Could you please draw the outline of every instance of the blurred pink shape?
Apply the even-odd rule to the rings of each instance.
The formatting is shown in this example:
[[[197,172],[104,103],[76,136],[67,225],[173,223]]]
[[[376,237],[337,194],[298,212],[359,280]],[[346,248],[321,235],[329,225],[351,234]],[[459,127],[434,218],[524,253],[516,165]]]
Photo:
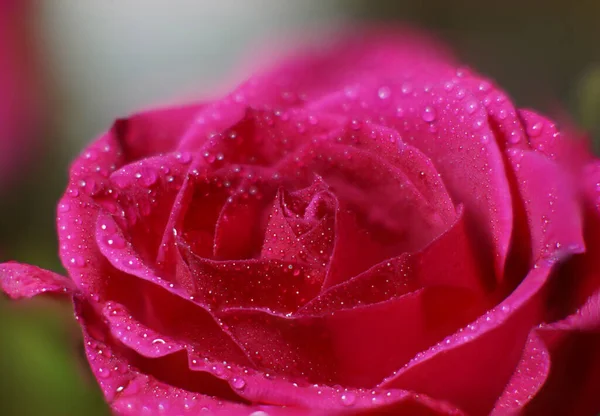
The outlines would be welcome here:
[[[39,88],[34,81],[38,72],[34,58],[34,43],[32,37],[32,19],[33,3],[22,0],[0,0],[0,191],[10,183],[16,182],[17,176],[16,170],[23,163],[30,152],[38,121],[37,100]]]

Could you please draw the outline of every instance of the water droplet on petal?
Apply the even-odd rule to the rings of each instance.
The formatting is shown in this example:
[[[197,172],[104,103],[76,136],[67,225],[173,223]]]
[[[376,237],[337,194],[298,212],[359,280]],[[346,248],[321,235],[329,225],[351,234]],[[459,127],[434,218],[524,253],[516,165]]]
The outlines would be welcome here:
[[[106,241],[109,246],[116,249],[121,249],[125,247],[125,241],[120,235],[116,234],[115,233],[114,235],[107,237]]]
[[[478,107],[478,103],[475,101],[469,101],[466,106],[467,111],[469,114],[473,114],[477,109]]]
[[[543,123],[541,122],[537,122],[527,127],[527,134],[531,137],[536,137],[540,135],[542,131],[543,127]]]
[[[427,106],[423,111],[422,115],[422,119],[427,122],[433,122],[436,118],[436,113],[434,108],[430,106]]]
[[[237,389],[242,389],[245,387],[246,383],[242,378],[237,377],[232,380],[232,386]]]
[[[379,88],[378,93],[378,97],[383,100],[389,98],[391,94],[391,92],[390,88],[386,86],[383,86]]]
[[[58,208],[59,212],[64,213],[69,211],[70,209],[70,204],[66,203],[61,203]]]
[[[355,403],[356,399],[356,397],[353,393],[347,392],[342,395],[341,398],[342,403],[347,406],[351,406]]]

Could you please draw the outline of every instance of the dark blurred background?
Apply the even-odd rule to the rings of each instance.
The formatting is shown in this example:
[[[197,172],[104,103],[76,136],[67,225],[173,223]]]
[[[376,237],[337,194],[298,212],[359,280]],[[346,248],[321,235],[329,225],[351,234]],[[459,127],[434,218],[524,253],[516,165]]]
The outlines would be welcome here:
[[[54,229],[55,205],[65,186],[69,161],[116,117],[179,97],[203,97],[231,87],[240,77],[239,65],[251,49],[284,33],[300,35],[362,21],[390,24],[410,23],[432,31],[451,45],[465,62],[499,82],[521,107],[532,107],[585,128],[596,140],[600,134],[600,1],[482,1],[478,0],[413,2],[354,0],[314,0],[292,1],[270,0],[202,0],[173,2],[154,0],[87,1],[69,0],[0,0],[0,260],[14,259],[61,272]],[[105,415],[109,413],[92,378],[88,372],[69,305],[46,300],[12,303],[0,298],[0,415]]]

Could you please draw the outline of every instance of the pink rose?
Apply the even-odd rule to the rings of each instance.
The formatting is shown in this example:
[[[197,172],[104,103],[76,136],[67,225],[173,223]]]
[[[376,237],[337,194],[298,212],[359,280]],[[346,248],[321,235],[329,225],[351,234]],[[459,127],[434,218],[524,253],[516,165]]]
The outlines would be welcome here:
[[[600,219],[600,162],[579,149],[553,122],[531,111],[516,109],[508,96],[490,81],[459,65],[435,43],[409,33],[377,33],[344,37],[326,49],[305,54],[253,78],[219,101],[145,112],[121,120],[85,150],[73,165],[66,193],[58,206],[59,253],[70,278],[22,264],[6,263],[0,269],[2,288],[11,298],[30,297],[43,292],[68,293],[73,299],[91,368],[116,415],[200,414],[202,409],[225,415],[376,414],[590,414],[600,410]]]

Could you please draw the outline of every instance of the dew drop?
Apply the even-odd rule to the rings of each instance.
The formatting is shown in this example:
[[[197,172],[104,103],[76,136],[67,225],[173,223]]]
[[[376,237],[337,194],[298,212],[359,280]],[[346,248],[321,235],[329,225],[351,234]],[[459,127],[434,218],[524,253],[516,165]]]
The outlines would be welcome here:
[[[82,256],[76,255],[70,259],[70,263],[75,266],[78,267],[83,267],[85,264],[85,260]]]
[[[99,368],[98,371],[98,376],[101,378],[105,379],[109,377],[110,377],[110,370],[102,368]]]
[[[356,399],[355,395],[353,393],[347,392],[342,395],[341,398],[342,403],[346,406],[351,406],[355,403]]]
[[[177,153],[175,157],[179,162],[183,164],[187,164],[190,163],[192,157],[190,153],[186,152],[181,152],[183,153]]]
[[[244,388],[246,384],[245,380],[241,378],[237,377],[232,380],[232,385],[234,388],[239,390]]]
[[[478,106],[477,102],[475,101],[469,101],[466,106],[467,112],[470,114],[472,114],[477,110]]]
[[[64,213],[69,211],[70,209],[70,205],[67,203],[61,203],[58,208],[59,212]]]
[[[115,235],[109,236],[106,241],[109,246],[113,248],[120,249],[124,248],[125,246],[125,241],[120,235],[116,234]]]
[[[434,108],[430,106],[427,106],[423,111],[422,115],[422,119],[427,122],[433,122],[436,118],[436,113]]]
[[[527,128],[527,134],[531,137],[536,137],[540,135],[542,131],[543,127],[543,123],[542,122],[538,122],[531,125],[530,124]]]
[[[515,144],[519,143],[520,141],[520,133],[515,130],[509,134],[509,138],[508,139],[510,143]]]
[[[390,88],[386,86],[383,86],[379,88],[378,93],[378,97],[383,100],[389,98],[391,94],[391,92]]]

